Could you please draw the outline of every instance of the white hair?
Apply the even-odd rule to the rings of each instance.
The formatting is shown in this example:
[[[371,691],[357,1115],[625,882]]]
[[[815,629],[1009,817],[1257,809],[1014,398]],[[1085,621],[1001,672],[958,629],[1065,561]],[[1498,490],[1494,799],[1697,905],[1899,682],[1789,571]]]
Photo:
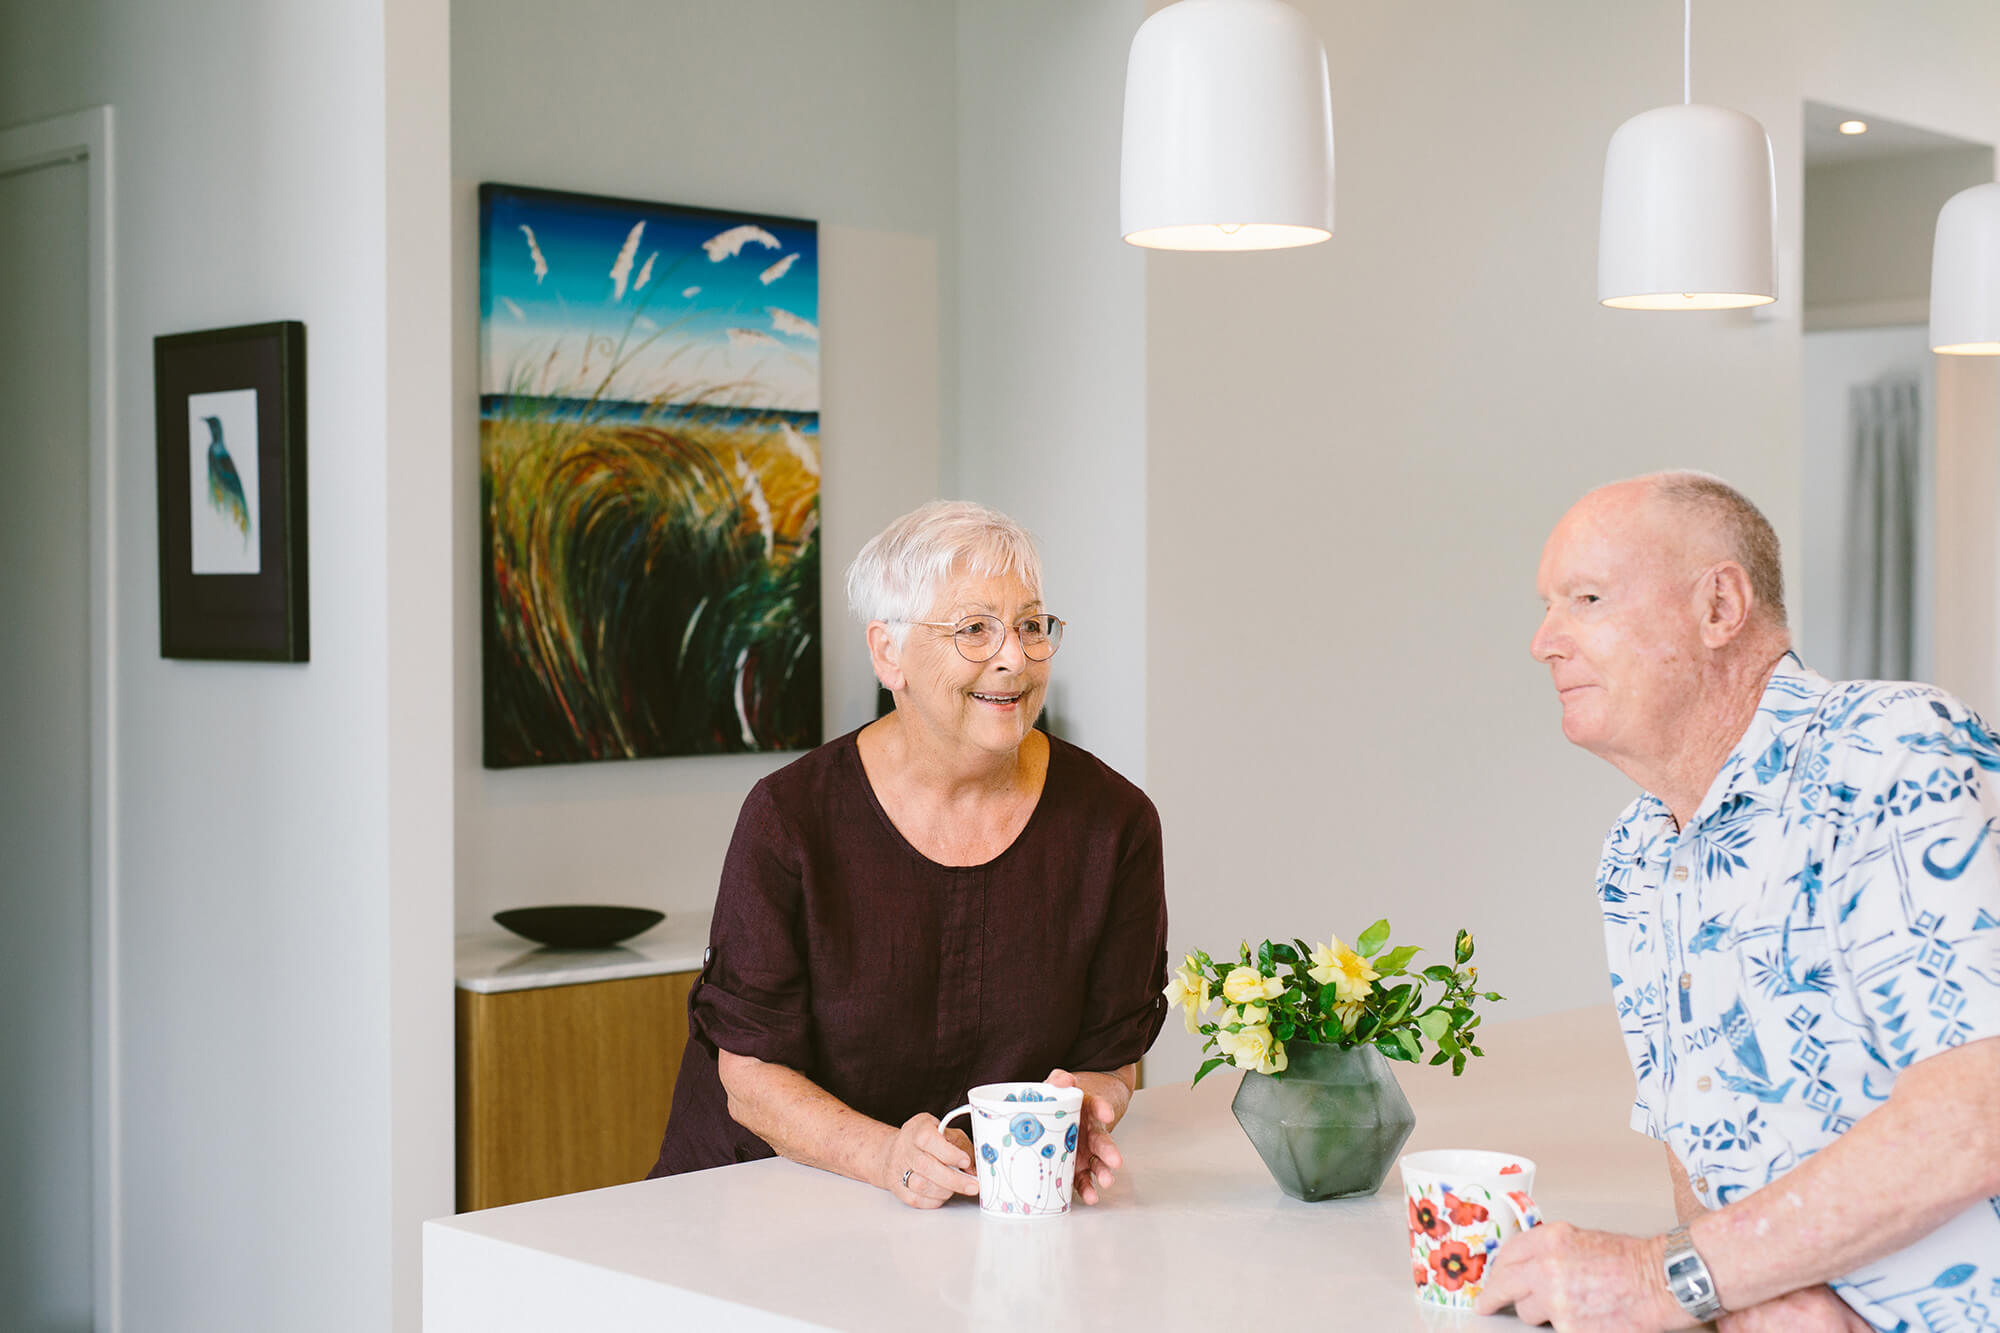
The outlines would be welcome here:
[[[936,500],[898,518],[865,545],[846,572],[846,589],[850,610],[864,624],[879,620],[889,624],[895,643],[902,644],[910,622],[927,619],[948,582],[955,577],[985,578],[1014,574],[1039,598],[1042,585],[1041,561],[1031,535],[1013,519],[975,502]]]

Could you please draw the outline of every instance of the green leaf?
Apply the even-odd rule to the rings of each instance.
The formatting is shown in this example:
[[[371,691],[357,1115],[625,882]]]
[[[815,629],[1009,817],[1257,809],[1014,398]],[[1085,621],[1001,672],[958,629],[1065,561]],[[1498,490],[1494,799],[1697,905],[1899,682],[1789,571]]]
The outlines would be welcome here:
[[[1290,1021],[1283,1021],[1274,1025],[1273,1034],[1281,1042],[1291,1040],[1296,1030],[1295,1024]]]
[[[1428,1063],[1433,1066],[1439,1065],[1451,1058],[1450,1053],[1442,1049],[1434,1053]]]
[[[1407,1053],[1410,1059],[1414,1060],[1421,1055],[1422,1051],[1421,1043],[1415,1034],[1409,1028],[1402,1028],[1395,1031],[1393,1035],[1395,1040],[1400,1044]]]
[[[1452,1058],[1452,1068],[1454,1076],[1462,1075],[1465,1067],[1466,1059],[1463,1051]]]
[[[1484,1053],[1482,1049],[1476,1045],[1472,1045],[1467,1048],[1474,1057],[1483,1057]]]
[[[1191,1087],[1197,1084],[1208,1074],[1221,1065],[1227,1063],[1227,1058],[1218,1056],[1204,1062],[1191,1082]]]
[[[1502,995],[1492,992],[1485,992],[1481,998],[1490,1001],[1496,1002],[1505,999]]]
[[[1404,1061],[1410,1061],[1414,1059],[1401,1045],[1395,1038],[1395,1034],[1377,1039],[1374,1043],[1377,1049],[1381,1051],[1386,1058]]]
[[[1312,948],[1305,940],[1295,937],[1292,943],[1296,948],[1298,955],[1301,959],[1308,959],[1312,952]]]
[[[1434,1042],[1440,1042],[1451,1028],[1451,1017],[1448,1012],[1440,1009],[1432,1009],[1418,1016],[1415,1021],[1419,1029]]]
[[[1364,931],[1355,945],[1355,951],[1364,958],[1372,958],[1387,941],[1390,931],[1389,921],[1381,919]]]
[[[1278,962],[1288,964],[1293,964],[1299,961],[1299,955],[1290,944],[1279,943],[1274,945],[1268,945],[1271,957]]]
[[[1441,982],[1448,982],[1452,980],[1455,974],[1450,966],[1443,964],[1436,964],[1423,969],[1421,975],[1430,980]]]
[[[1453,1055],[1459,1054],[1461,1047],[1448,1030],[1435,1038],[1441,1051]]]
[[[1375,965],[1377,971],[1385,975],[1400,973],[1414,956],[1421,951],[1421,946],[1407,945],[1397,948],[1384,955]]]

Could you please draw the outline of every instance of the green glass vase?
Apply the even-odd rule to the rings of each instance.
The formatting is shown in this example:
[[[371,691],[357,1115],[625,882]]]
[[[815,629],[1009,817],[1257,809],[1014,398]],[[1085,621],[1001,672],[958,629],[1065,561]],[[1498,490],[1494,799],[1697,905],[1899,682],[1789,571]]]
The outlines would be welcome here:
[[[1372,1194],[1379,1188],[1414,1126],[1413,1112],[1382,1055],[1372,1045],[1346,1049],[1297,1041],[1286,1046],[1290,1066],[1280,1077],[1246,1072],[1231,1105],[1236,1117],[1283,1192],[1307,1202]]]

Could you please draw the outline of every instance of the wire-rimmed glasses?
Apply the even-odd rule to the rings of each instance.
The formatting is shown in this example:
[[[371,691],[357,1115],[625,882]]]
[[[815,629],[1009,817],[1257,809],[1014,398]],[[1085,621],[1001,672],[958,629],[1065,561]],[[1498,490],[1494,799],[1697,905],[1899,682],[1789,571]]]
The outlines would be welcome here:
[[[982,663],[997,655],[1005,643],[1009,627],[999,617],[987,614],[967,616],[956,622],[909,621],[905,623],[949,630],[959,655],[971,662]],[[1029,660],[1044,661],[1053,656],[1060,644],[1065,622],[1051,614],[1039,613],[1020,619],[1011,627],[1020,640],[1023,653]]]

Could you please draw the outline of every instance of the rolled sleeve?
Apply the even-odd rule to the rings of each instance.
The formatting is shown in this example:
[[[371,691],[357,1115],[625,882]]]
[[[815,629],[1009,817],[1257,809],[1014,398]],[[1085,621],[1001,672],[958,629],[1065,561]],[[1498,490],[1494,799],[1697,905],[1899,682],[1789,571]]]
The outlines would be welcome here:
[[[2000,768],[2000,741],[1972,714],[1947,695],[1919,698],[1895,738],[1899,749],[1855,804],[1865,823],[1852,840],[1853,860],[1831,884],[1831,909],[1841,956],[1854,982],[1877,1057],[1894,1070],[1973,1040],[2000,1035]]]
[[[797,840],[761,782],[744,802],[724,865],[711,930],[709,956],[689,1002],[689,1037],[713,1053],[718,1049],[799,1070],[811,1064],[813,1034],[801,889],[801,857]]]
[[[1112,1071],[1139,1060],[1158,1036],[1165,1019],[1167,913],[1165,899],[1161,830],[1157,812],[1148,800],[1142,818],[1136,820],[1121,857],[1116,888],[1094,958],[1081,1024],[1066,1065],[1073,1070]]]

